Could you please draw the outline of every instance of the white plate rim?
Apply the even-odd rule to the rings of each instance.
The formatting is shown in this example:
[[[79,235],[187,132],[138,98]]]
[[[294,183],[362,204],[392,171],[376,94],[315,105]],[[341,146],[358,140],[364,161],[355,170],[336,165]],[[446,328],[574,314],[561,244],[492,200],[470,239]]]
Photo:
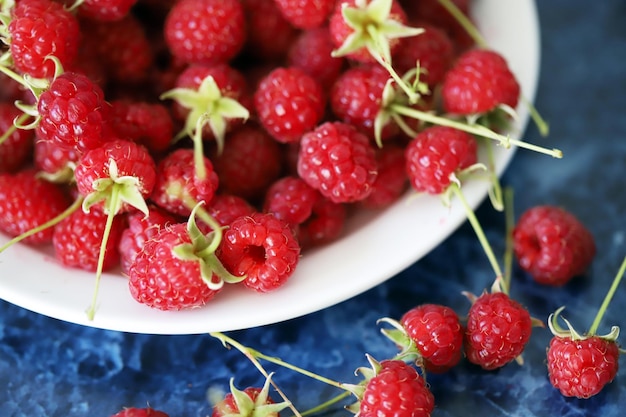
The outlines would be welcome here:
[[[446,209],[438,197],[416,196],[409,192],[403,199],[383,212],[370,216],[365,225],[349,233],[337,242],[304,255],[295,274],[285,286],[269,294],[258,294],[243,288],[227,288],[204,307],[188,311],[166,312],[151,309],[134,301],[128,291],[125,277],[108,273],[103,275],[98,300],[98,309],[93,321],[88,320],[85,311],[90,302],[94,286],[94,274],[57,265],[49,250],[42,255],[42,251],[23,245],[17,245],[0,254],[0,298],[28,310],[60,320],[96,328],[135,333],[158,334],[197,334],[218,331],[230,331],[277,323],[327,308],[364,292],[387,280],[417,261],[448,237],[467,218],[459,202]],[[530,102],[534,99],[539,76],[540,36],[536,6],[534,0],[475,0],[472,9],[477,23],[491,47],[503,54],[518,78],[524,95]],[[463,192],[472,207],[477,207],[485,198],[488,186],[486,182],[472,180],[463,185]],[[496,170],[499,175],[507,168],[515,150],[496,147]],[[512,137],[520,137],[529,118],[528,108],[520,106],[518,119],[511,132]],[[424,212],[419,216],[414,215],[417,207]],[[361,221],[364,217],[350,224],[352,229]],[[415,241],[417,235],[427,235],[425,239]],[[6,237],[0,235],[0,244],[8,241]]]

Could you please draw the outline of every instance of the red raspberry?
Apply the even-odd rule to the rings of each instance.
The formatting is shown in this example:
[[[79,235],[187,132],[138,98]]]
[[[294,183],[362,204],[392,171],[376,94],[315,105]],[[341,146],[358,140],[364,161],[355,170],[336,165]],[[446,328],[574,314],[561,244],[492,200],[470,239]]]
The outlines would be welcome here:
[[[108,117],[109,107],[104,98],[104,94],[100,87],[90,80],[87,76],[77,73],[65,72],[53,80],[48,89],[42,93],[38,101],[37,109],[40,119],[37,129],[37,135],[43,140],[54,142],[64,147],[78,150],[82,152],[98,147],[106,141],[106,137],[104,125]]]
[[[408,310],[402,317],[400,322],[415,344],[422,358],[426,370],[430,372],[441,373],[446,371],[458,364],[461,358],[463,347],[464,330],[455,311],[446,306],[431,304],[424,304]]]
[[[341,120],[354,126],[371,139],[375,139],[374,123],[377,116],[382,109],[383,91],[390,77],[387,71],[379,65],[371,65],[350,68],[342,73],[333,86],[330,95],[330,105],[335,116]],[[384,126],[381,135],[382,140],[390,139],[399,133],[399,126],[391,121]]]
[[[566,283],[575,276],[583,274],[591,263],[596,253],[596,248],[593,236],[585,226],[571,213],[560,207],[543,205],[532,207],[522,214],[513,231],[514,252],[522,269],[530,274],[534,280],[542,284],[558,286]]]
[[[294,26],[301,29],[310,29],[318,27],[325,23],[335,4],[335,0],[275,0],[281,12],[290,23]]]
[[[335,240],[340,236],[344,229],[347,213],[345,205],[339,203],[335,203],[320,195],[313,207],[311,216],[298,226],[298,237],[301,247],[305,249],[329,243]]]
[[[214,196],[207,208],[208,213],[222,226],[228,226],[236,219],[243,216],[248,216],[257,211],[248,201],[238,196],[225,194],[219,194]]]
[[[35,166],[39,170],[52,175],[61,182],[69,183],[74,181],[74,169],[80,158],[80,154],[74,149],[63,147],[56,143],[42,140],[35,140],[34,158]]]
[[[220,192],[235,195],[250,200],[255,200],[261,198],[267,189],[279,176],[282,168],[282,152],[278,143],[274,140],[260,127],[254,124],[247,123],[227,136],[225,148],[221,155],[214,157],[215,169],[220,179]]]
[[[156,410],[148,407],[146,408],[139,408],[129,407],[131,408],[126,408],[111,416],[112,417],[169,417],[169,415],[162,411]]]
[[[435,195],[443,193],[451,183],[453,176],[477,162],[477,142],[471,135],[453,128],[441,126],[432,126],[419,133],[407,146],[405,150],[407,175],[413,188],[419,192],[424,192]]]
[[[89,212],[78,209],[54,227],[53,238],[53,245],[56,259],[66,266],[77,268],[92,272],[97,270],[99,255],[108,216],[97,206],[91,208]],[[106,250],[102,270],[110,269],[119,264],[119,255],[118,246],[124,227],[124,216],[114,216],[108,239],[106,243]]]
[[[128,271],[130,293],[135,300],[150,307],[162,310],[179,310],[203,306],[219,292],[219,287],[211,288],[203,276],[200,263],[201,256],[198,252],[189,231],[187,223],[180,223],[161,229],[158,234],[151,239],[146,241],[142,249],[136,256]],[[182,256],[174,252],[174,248],[181,247],[186,244],[194,246],[186,256]],[[213,280],[213,276],[205,278]]]
[[[137,0],[84,0],[84,2],[80,4],[79,11],[80,15],[99,21],[117,21],[126,17],[129,13],[131,9],[137,2]]]
[[[116,100],[111,103],[111,108],[110,123],[115,133],[119,138],[133,141],[144,146],[153,153],[159,153],[168,149],[172,140],[174,127],[174,123],[169,111],[163,104],[140,101]]]
[[[599,393],[603,387],[614,379],[618,371],[619,365],[619,349],[616,342],[597,336],[588,337],[581,340],[575,340],[571,338],[554,336],[550,342],[547,354],[547,363],[549,378],[552,385],[560,391],[563,396],[574,397],[586,399]]]
[[[246,39],[246,27],[243,6],[239,1],[225,0],[180,0],[170,10],[164,25],[164,34],[167,45],[173,55],[189,63],[215,64],[228,62],[241,50]]]
[[[446,74],[442,84],[442,99],[444,108],[446,112],[465,115],[480,114],[489,112],[501,105],[506,105],[513,108],[517,106],[520,94],[520,87],[514,75],[510,70],[506,61],[499,53],[491,50],[475,49],[461,55]]]
[[[247,23],[247,31],[248,35],[244,49],[246,53],[263,61],[273,61],[282,59],[285,55],[297,34],[296,30],[284,17],[279,10],[275,0],[242,0]]]
[[[319,83],[300,69],[278,67],[268,74],[260,83],[254,95],[254,103],[258,118],[270,135],[280,142],[286,143],[299,141],[303,134],[315,127],[324,115],[325,101],[322,89]]]
[[[298,159],[298,173],[302,179],[330,200],[337,203],[353,202],[363,200],[371,193],[373,184],[377,177],[377,165],[374,150],[368,138],[359,132],[351,125],[339,122],[328,122],[321,125],[311,132],[304,135],[301,141],[301,146]]]
[[[77,54],[80,35],[79,25],[74,15],[64,8],[62,4],[48,0],[22,0],[17,2],[12,12],[12,17],[8,27],[11,57],[14,65],[17,70],[37,78],[51,78],[55,72],[55,62],[45,59],[49,56],[55,56],[64,68],[70,66]]]
[[[195,204],[202,202],[206,204],[210,203],[218,187],[219,180],[211,162],[208,158],[203,158],[204,165],[207,173],[206,179],[199,179],[195,174],[193,149],[179,149],[170,153],[161,160],[157,166],[157,174],[156,183],[151,198],[154,203],[171,213],[183,216],[189,216]]]
[[[419,35],[402,39],[402,46],[393,57],[393,63],[396,70],[399,74],[403,74],[412,69],[415,69],[418,63],[421,71],[419,80],[430,86],[431,91],[442,82],[455,57],[454,46],[449,36],[444,31],[433,25],[420,23],[418,26],[425,30]]]
[[[272,291],[285,284],[288,279],[294,272],[298,263],[300,254],[300,247],[288,224],[272,215],[264,213],[254,213],[249,216],[241,217],[233,221],[228,229],[224,231],[223,239],[219,251],[219,256],[227,269],[236,276],[246,276],[242,283],[247,287],[259,292],[267,292]]]
[[[345,59],[331,56],[334,47],[328,26],[323,26],[316,28],[304,31],[290,45],[287,58],[289,66],[299,68],[318,81],[325,91],[328,91],[341,73],[345,65]]]
[[[7,102],[0,102],[0,135],[4,134],[11,129],[15,129],[4,141],[0,142],[0,173],[15,172],[21,169],[31,158],[34,144],[32,130],[21,129],[13,127],[13,121],[23,113],[17,107]]]
[[[291,225],[297,225],[302,223],[310,217],[315,203],[319,197],[319,193],[300,178],[296,177],[283,177],[272,184],[265,196],[263,212],[271,213],[276,217],[285,221]]]
[[[413,367],[401,360],[385,360],[380,363],[380,369],[375,376],[368,381],[363,394],[358,415],[362,417],[429,417],[434,407],[434,398],[423,379]]]
[[[118,247],[119,249],[122,272],[128,273],[130,266],[136,256],[141,250],[146,241],[154,237],[159,233],[161,229],[178,222],[174,216],[156,206],[151,205],[147,217],[144,213],[137,211],[130,213],[127,217],[127,226],[123,232]]]
[[[34,170],[26,170],[13,174],[0,174],[0,230],[12,237],[16,237],[41,225],[59,215],[69,206],[69,199],[62,189],[58,185],[38,178]],[[31,244],[51,243],[53,231],[51,227],[38,232],[24,239],[23,242]]]
[[[465,353],[469,361],[480,366],[484,369],[491,370],[501,367],[513,360],[521,354],[530,338],[532,329],[532,322],[529,312],[517,302],[504,293],[500,292],[486,293],[477,298],[470,309],[467,319]]]
[[[114,140],[87,152],[82,156],[74,172],[77,185],[78,192],[85,197],[85,203],[88,207],[99,202],[104,202],[106,209],[114,214],[130,210],[131,205],[147,213],[144,200],[151,194],[154,187],[156,175],[155,163],[146,148],[133,142],[124,140]]]
[[[235,417],[244,417],[252,414],[267,417],[278,417],[278,412],[261,412],[264,405],[272,405],[276,403],[260,388],[256,387],[248,387],[243,390],[238,392],[238,397],[242,394],[246,395],[251,400],[247,405],[251,406],[252,410],[248,410],[243,407],[238,406],[236,396],[231,392],[227,393],[224,398],[217,403],[213,408],[211,417],[224,417],[228,416]],[[238,400],[241,401],[241,396]]]
[[[397,201],[407,189],[408,185],[408,179],[405,168],[405,150],[400,146],[391,144],[387,144],[382,148],[377,150],[376,155],[378,170],[378,175],[372,186],[372,191],[369,196],[360,202],[365,207],[374,209],[378,209],[386,207]]]

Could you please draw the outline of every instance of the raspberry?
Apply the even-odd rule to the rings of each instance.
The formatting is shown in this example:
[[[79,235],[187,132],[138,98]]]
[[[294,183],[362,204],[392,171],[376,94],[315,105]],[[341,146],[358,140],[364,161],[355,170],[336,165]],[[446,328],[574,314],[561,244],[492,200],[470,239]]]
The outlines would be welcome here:
[[[38,138],[57,143],[61,146],[72,149],[76,149],[81,152],[98,147],[106,141],[106,136],[104,127],[109,113],[109,105],[105,102],[103,90],[82,73],[65,72],[53,80],[48,89],[42,93],[38,101],[37,108],[40,119],[37,129]]]
[[[212,417],[224,417],[228,416],[235,417],[244,417],[252,414],[256,416],[265,417],[278,417],[278,413],[277,409],[274,405],[275,403],[268,395],[267,391],[257,387],[250,387],[246,388],[242,391],[235,389],[231,381],[231,392],[227,393],[224,398],[217,403],[213,408],[212,413]]]
[[[520,94],[520,87],[514,75],[510,70],[506,61],[499,53],[491,50],[475,49],[461,55],[446,74],[442,84],[441,90],[443,106],[446,112],[467,115],[488,113],[503,104],[512,108],[516,108]]]
[[[54,227],[53,238],[53,245],[56,259],[66,266],[72,267],[94,272],[97,270],[100,250],[108,215],[96,206],[91,208],[88,213],[78,209]],[[110,269],[119,264],[119,256],[118,245],[125,225],[123,216],[114,216],[106,246],[106,250],[102,270]]]
[[[588,398],[597,394],[609,383],[614,379],[618,371],[619,363],[619,349],[616,342],[597,336],[590,337],[575,341],[571,338],[554,336],[550,342],[547,354],[547,363],[549,378],[552,385],[558,389],[562,395],[569,397]]]
[[[16,237],[41,225],[59,215],[69,206],[69,199],[62,189],[57,185],[38,178],[34,170],[25,170],[14,174],[0,174],[0,230],[12,237]],[[51,242],[53,231],[51,227],[40,231],[33,235],[26,237],[23,241],[30,244],[41,244]]]
[[[169,417],[169,415],[162,411],[156,410],[149,407],[145,408],[141,408],[129,407],[131,408],[126,408],[120,411],[112,416],[110,417]]]
[[[283,177],[272,184],[265,196],[264,211],[270,213],[292,225],[297,225],[302,223],[310,217],[315,203],[319,197],[319,193],[304,182],[301,178],[295,177]]]
[[[248,216],[257,211],[248,201],[238,196],[226,194],[219,194],[214,196],[207,208],[208,213],[222,226],[227,227],[236,219],[243,216]],[[205,233],[209,232],[211,230],[206,228]],[[208,225],[202,225],[208,227]]]
[[[434,407],[434,397],[426,385],[424,380],[413,367],[400,360],[385,360],[380,363],[380,368],[375,375],[367,382],[361,401],[358,415],[362,417],[429,417]]]
[[[247,31],[248,35],[244,49],[245,53],[263,61],[277,61],[283,58],[297,34],[297,30],[287,21],[281,13],[275,0],[242,0],[247,23]]]
[[[372,186],[372,191],[369,196],[360,202],[365,207],[375,209],[380,209],[388,206],[397,201],[408,187],[408,179],[405,169],[405,154],[404,150],[401,146],[390,144],[386,144],[383,148],[377,150],[376,157],[378,168],[378,175]]]
[[[285,18],[294,26],[301,29],[310,29],[320,27],[327,19],[335,4],[335,0],[275,0],[278,7]]]
[[[302,248],[305,249],[329,243],[335,240],[340,236],[344,229],[347,213],[345,205],[339,203],[335,203],[320,195],[312,208],[312,212],[310,217],[298,226],[298,239]]]
[[[340,75],[345,65],[345,59],[338,57],[333,57],[332,54],[334,47],[329,30],[327,26],[323,26],[301,32],[299,36],[290,45],[287,58],[289,66],[299,68],[318,81],[325,91],[328,91],[332,85]]]
[[[35,140],[34,157],[35,167],[39,170],[54,177],[61,182],[69,183],[74,181],[74,169],[80,158],[80,154],[76,150],[58,145],[57,143],[40,140]]]
[[[377,176],[377,167],[374,150],[366,136],[360,133],[351,125],[340,122],[326,122],[302,137],[298,161],[298,173],[303,180],[330,200],[337,203],[352,202],[364,199],[371,193],[373,184]]]
[[[215,64],[228,62],[240,51],[246,41],[245,20],[243,7],[239,1],[225,0],[180,0],[170,10],[164,25],[164,34],[167,45],[174,56],[189,63]]]
[[[532,329],[532,322],[529,312],[517,302],[504,293],[500,292],[486,293],[477,298],[470,309],[467,319],[465,353],[469,361],[480,366],[484,369],[491,370],[501,367],[513,360],[521,354],[530,338]]]
[[[79,26],[75,17],[59,3],[48,0],[20,0],[14,7],[8,29],[11,56],[15,67],[18,71],[28,74],[36,78],[51,78],[55,72],[55,63],[46,57],[53,56],[57,58],[63,67],[69,67],[77,55],[80,32]]]
[[[162,104],[143,101],[116,100],[111,103],[110,124],[118,138],[129,140],[135,142],[144,146],[153,153],[159,153],[168,149],[172,140],[173,135],[174,123],[168,109]]]
[[[435,195],[443,193],[451,183],[455,175],[477,162],[477,143],[472,136],[462,131],[448,127],[440,126],[432,126],[419,133],[407,146],[405,151],[407,175],[413,188],[419,192],[424,192]]]
[[[588,230],[574,215],[562,208],[553,206],[544,205],[532,207],[522,214],[513,231],[514,252],[521,268],[532,276],[534,280],[542,284],[558,286],[567,283],[575,276],[583,274],[592,262],[596,252],[596,246],[592,235]]]
[[[0,173],[15,172],[21,169],[31,158],[34,144],[32,131],[24,129],[14,128],[13,123],[14,119],[20,116],[22,113],[17,107],[7,102],[0,102],[0,135],[4,134],[11,129],[15,129],[4,141],[0,142]]]
[[[266,77],[262,79],[254,95],[254,104],[259,120],[271,136],[281,143],[298,142],[304,133],[314,128],[322,118],[324,114],[325,102],[322,89],[318,82],[301,70],[296,68],[288,68],[278,67],[269,73]]]
[[[138,0],[85,0],[80,5],[79,11],[80,15],[96,20],[109,22],[112,21],[117,21],[126,17],[129,13],[132,7],[136,4]]]
[[[407,311],[402,317],[400,322],[417,347],[426,370],[430,372],[440,373],[448,370],[460,362],[463,349],[464,330],[459,321],[457,314],[449,307],[433,304],[423,304]]]
[[[288,224],[272,215],[264,213],[253,213],[252,215],[238,218],[232,222],[229,228],[225,230],[219,252],[219,256],[227,269],[236,276],[246,276],[243,282],[245,286],[258,292],[267,292],[272,291],[285,284],[288,279],[294,272],[298,263],[300,254],[300,247]]]

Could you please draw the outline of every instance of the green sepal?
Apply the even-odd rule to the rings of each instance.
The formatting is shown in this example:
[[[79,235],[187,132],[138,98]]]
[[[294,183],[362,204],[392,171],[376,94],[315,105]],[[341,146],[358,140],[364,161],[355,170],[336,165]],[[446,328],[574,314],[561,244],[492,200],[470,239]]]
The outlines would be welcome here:
[[[229,384],[230,388],[230,392],[239,411],[235,413],[223,413],[224,417],[269,417],[276,416],[279,412],[288,407],[290,403],[286,401],[268,404],[270,383],[272,374],[269,374],[261,390],[256,397],[254,401],[243,391],[238,389],[234,386],[234,378],[231,378]],[[225,410],[219,410],[222,412]]]

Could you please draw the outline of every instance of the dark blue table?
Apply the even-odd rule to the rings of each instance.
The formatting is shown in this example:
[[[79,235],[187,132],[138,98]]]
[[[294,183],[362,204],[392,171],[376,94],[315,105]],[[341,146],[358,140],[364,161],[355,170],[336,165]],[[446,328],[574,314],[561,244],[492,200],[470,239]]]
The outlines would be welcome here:
[[[545,318],[560,305],[567,305],[566,316],[581,330],[588,328],[626,252],[624,215],[626,211],[624,167],[626,160],[626,2],[620,1],[546,0],[538,2],[542,34],[542,69],[536,105],[551,124],[551,136],[544,140],[531,125],[525,136],[527,141],[563,149],[565,157],[561,162],[532,152],[519,151],[502,182],[515,188],[515,214],[537,204],[555,204],[565,206],[588,226],[596,238],[598,254],[587,276],[579,278],[562,288],[549,290],[535,284],[516,269],[511,295],[526,305],[534,316]],[[88,328],[56,321],[0,301],[0,417],[108,416],[125,406],[154,406],[176,417],[209,416],[208,390],[225,390],[232,375],[238,388],[263,382],[259,373],[237,350],[227,351],[209,335],[163,336],[129,334]],[[231,333],[232,337],[263,352],[337,380],[355,382],[354,369],[365,364],[365,352],[382,359],[397,352],[381,334],[375,320],[385,316],[397,318],[409,308],[426,301],[448,304],[461,313],[470,307],[460,290],[479,292],[490,282],[491,271],[472,229],[466,224],[426,257],[392,279],[362,295],[332,308],[281,324]],[[564,399],[548,382],[545,364],[545,350],[551,333],[546,329],[535,329],[526,351],[524,365],[510,364],[497,372],[485,372],[464,362],[448,374],[428,377],[438,406],[432,416],[622,416],[626,400],[626,371],[600,394],[589,400]],[[266,369],[277,372],[274,379],[302,411],[339,393],[336,389],[268,364]],[[493,246],[500,251],[504,245],[502,216],[497,215],[485,204],[477,212]],[[611,324],[626,325],[626,287],[620,287],[599,331],[607,331]],[[339,406],[331,415],[347,415]]]

